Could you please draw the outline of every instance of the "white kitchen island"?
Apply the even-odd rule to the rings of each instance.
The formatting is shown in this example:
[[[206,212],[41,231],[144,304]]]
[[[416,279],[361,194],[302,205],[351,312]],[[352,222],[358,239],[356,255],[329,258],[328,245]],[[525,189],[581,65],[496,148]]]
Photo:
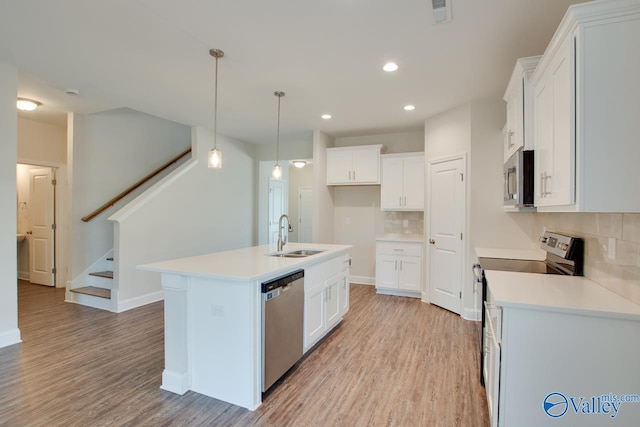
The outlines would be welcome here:
[[[274,244],[159,262],[140,266],[144,270],[160,272],[165,304],[165,368],[162,375],[162,389],[181,394],[190,390],[253,410],[261,404],[262,354],[262,316],[261,283],[300,269],[305,269],[305,352],[337,324],[348,307],[348,286],[347,275],[349,246],[341,245],[307,244],[290,243],[285,246],[284,253],[300,249],[321,250],[319,254],[301,258],[272,257],[268,255],[277,252]],[[307,290],[331,286],[333,277],[343,277],[344,292],[335,292],[344,300],[335,304],[340,308],[338,317],[334,316],[331,325],[327,324],[324,309],[328,298],[319,298],[320,308],[308,307]],[[318,334],[318,322],[323,325],[322,333]],[[307,333],[312,334],[313,341],[308,340]],[[310,324],[314,331],[307,331]]]

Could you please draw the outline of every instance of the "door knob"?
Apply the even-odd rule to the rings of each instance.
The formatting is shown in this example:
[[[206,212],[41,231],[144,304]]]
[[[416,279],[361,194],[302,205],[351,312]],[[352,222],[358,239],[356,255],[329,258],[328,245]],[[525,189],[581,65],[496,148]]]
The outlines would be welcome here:
[[[433,245],[434,243],[435,245],[435,240],[431,239],[429,239],[429,243]]]

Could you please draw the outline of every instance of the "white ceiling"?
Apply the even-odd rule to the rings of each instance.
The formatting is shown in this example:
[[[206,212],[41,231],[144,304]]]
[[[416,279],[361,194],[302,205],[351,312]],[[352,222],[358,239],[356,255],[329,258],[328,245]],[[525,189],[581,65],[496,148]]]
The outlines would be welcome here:
[[[219,61],[218,132],[254,143],[273,143],[275,139],[277,100],[274,90],[287,92],[282,101],[281,139],[299,138],[317,128],[335,136],[366,134],[421,127],[425,118],[473,99],[502,96],[516,58],[541,54],[565,12],[576,0],[451,0],[453,21],[434,26],[431,16],[431,0],[58,0],[0,1],[0,62],[13,64],[20,70],[19,95],[41,100],[40,120],[57,121],[65,111],[89,113],[125,106],[180,123],[213,127],[213,81],[215,60],[207,53],[210,48],[223,49],[226,56]],[[385,73],[380,67],[391,59],[401,66],[395,73]],[[69,87],[80,91],[79,97],[63,93]],[[401,108],[409,102],[417,107],[410,113]],[[324,112],[334,115],[330,121],[319,118]]]

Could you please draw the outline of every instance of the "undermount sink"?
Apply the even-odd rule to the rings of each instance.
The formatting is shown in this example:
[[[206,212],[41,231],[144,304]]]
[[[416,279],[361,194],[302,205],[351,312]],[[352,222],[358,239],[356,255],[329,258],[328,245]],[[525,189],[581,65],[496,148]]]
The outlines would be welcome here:
[[[17,234],[17,243],[20,243],[26,238],[26,234]]]
[[[277,257],[294,258],[298,258],[305,257],[318,254],[319,253],[324,252],[324,250],[318,250],[300,249],[302,250],[297,250],[289,252],[283,253],[276,253],[266,254],[269,256]]]

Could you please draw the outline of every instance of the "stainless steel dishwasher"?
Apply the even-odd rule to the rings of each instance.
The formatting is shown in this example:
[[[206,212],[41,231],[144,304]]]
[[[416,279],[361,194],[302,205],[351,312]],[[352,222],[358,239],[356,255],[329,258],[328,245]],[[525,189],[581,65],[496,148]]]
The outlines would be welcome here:
[[[262,283],[262,366],[263,370],[262,387],[263,392],[267,390],[303,356],[304,288],[304,270],[299,270],[287,275]]]

